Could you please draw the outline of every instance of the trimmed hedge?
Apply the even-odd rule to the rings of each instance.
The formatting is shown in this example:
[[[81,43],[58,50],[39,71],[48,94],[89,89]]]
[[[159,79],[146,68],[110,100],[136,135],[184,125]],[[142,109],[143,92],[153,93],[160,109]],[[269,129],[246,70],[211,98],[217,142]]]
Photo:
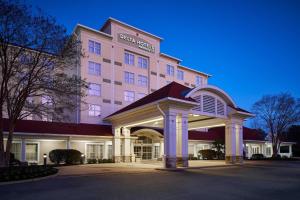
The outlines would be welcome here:
[[[265,159],[265,156],[262,154],[252,154],[251,159],[252,160],[261,160]]]
[[[51,151],[50,150],[49,157],[50,161],[56,164],[59,164],[63,162],[67,164],[78,164],[82,163],[82,156],[81,158],[82,153],[80,151],[73,149],[56,149]]]
[[[100,163],[98,164],[103,163],[113,163],[113,160],[111,159],[87,159],[87,163],[90,164],[95,164]]]
[[[215,150],[210,149],[206,149],[204,150],[200,150],[199,153],[201,154],[202,158],[203,159],[210,160],[215,159],[217,154]]]
[[[40,177],[56,174],[58,171],[59,170],[50,166],[34,165],[31,166],[17,166],[2,168],[0,168],[0,182],[13,181],[29,179]]]

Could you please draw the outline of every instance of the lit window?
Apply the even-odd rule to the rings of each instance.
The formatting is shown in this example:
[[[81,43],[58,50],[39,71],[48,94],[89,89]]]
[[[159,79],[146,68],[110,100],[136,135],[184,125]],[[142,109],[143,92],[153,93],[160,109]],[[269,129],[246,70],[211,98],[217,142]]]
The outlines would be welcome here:
[[[38,144],[36,143],[26,143],[26,161],[31,162],[38,162]]]
[[[89,51],[90,53],[94,53],[98,55],[102,54],[101,53],[101,44],[97,42],[90,40],[89,39],[88,48],[89,46]]]
[[[148,67],[148,59],[143,57],[138,57],[138,67],[145,69],[149,68]]]
[[[174,76],[174,66],[170,65],[167,65],[167,74],[170,76]]]
[[[89,116],[97,117],[101,115],[101,107],[99,105],[89,104]]]
[[[195,83],[196,86],[198,86],[202,84],[202,77],[200,76],[196,76]]]
[[[53,105],[52,98],[49,96],[46,95],[42,96],[41,100],[43,105],[50,105],[48,106]]]
[[[127,52],[125,52],[125,64],[132,65],[134,65],[134,55]]]
[[[92,75],[97,75],[97,76],[101,75],[101,64],[99,63],[97,63],[89,61],[88,64],[88,73]]]
[[[271,156],[271,147],[267,147],[266,150],[266,154],[267,156]]]
[[[180,80],[184,80],[184,72],[181,70],[177,70],[177,79]]]
[[[88,94],[91,96],[101,96],[101,86],[100,84],[90,83],[89,86]]]
[[[21,160],[21,143],[18,142],[18,143],[13,142],[11,148],[10,152],[13,153],[15,158],[19,160]]]
[[[146,96],[146,94],[144,93],[138,93],[137,95],[137,99],[140,99]]]
[[[145,87],[149,86],[148,85],[148,77],[147,76],[139,75],[138,76],[138,85]]]
[[[124,91],[124,100],[127,102],[133,102],[135,98],[134,96],[135,96],[133,91]]]
[[[132,84],[134,84],[134,73],[126,72],[124,74],[125,83]]]
[[[104,150],[103,150],[104,145],[100,144],[87,144],[87,159],[103,159],[103,154]]]
[[[108,145],[108,159],[112,159],[113,156],[112,145]]]

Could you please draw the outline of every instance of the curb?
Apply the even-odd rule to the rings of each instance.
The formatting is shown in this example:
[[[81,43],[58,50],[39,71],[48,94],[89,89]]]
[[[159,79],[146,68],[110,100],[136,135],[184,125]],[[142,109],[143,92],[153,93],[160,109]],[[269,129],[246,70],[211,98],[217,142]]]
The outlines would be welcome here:
[[[5,185],[16,184],[20,183],[33,182],[42,180],[52,178],[58,176],[58,171],[57,173],[52,175],[41,177],[30,179],[15,181],[0,182],[0,186]]]
[[[155,170],[166,171],[185,171],[191,169],[206,169],[215,168],[230,167],[237,167],[245,165],[243,164],[229,164],[227,165],[222,165],[206,166],[192,167],[188,167],[172,168],[155,168]]]

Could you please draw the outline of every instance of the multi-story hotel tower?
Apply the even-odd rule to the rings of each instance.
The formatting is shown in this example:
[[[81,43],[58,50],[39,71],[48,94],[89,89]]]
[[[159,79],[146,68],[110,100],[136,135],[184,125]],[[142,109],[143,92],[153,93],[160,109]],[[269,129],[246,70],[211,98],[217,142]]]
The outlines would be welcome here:
[[[174,81],[191,88],[201,85],[207,84],[208,74],[191,69],[180,64],[181,60],[160,51],[160,45],[162,38],[129,25],[112,18],[109,18],[99,31],[87,27],[82,25],[77,25],[74,31],[81,40],[85,57],[81,58],[79,70],[81,77],[86,79],[91,84],[85,101],[88,105],[82,105],[76,122],[85,123],[93,123],[97,124],[102,123],[105,117],[120,109],[145,96]]]

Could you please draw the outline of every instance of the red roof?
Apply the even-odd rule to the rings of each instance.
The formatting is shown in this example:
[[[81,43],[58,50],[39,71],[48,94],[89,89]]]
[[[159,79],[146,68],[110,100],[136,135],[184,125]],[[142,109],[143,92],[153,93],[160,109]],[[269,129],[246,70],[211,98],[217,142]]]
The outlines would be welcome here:
[[[190,98],[185,98],[185,95],[192,89],[176,82],[171,82],[171,83],[148,95],[125,107],[106,117],[107,118],[120,113],[139,107],[156,101],[167,97],[170,97],[178,99],[183,100],[194,102],[196,102],[194,99]]]
[[[19,120],[15,128],[15,132],[36,133],[47,134],[45,133],[52,134],[77,135],[98,136],[113,136],[112,131],[112,127],[113,126],[109,125],[85,124],[83,123],[78,124],[74,123],[48,122],[41,121],[27,120]],[[8,129],[8,125],[7,120],[4,120],[4,130],[7,131]]]

